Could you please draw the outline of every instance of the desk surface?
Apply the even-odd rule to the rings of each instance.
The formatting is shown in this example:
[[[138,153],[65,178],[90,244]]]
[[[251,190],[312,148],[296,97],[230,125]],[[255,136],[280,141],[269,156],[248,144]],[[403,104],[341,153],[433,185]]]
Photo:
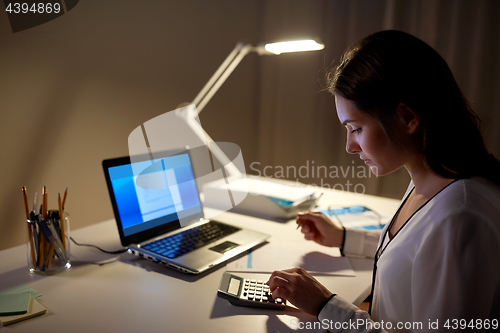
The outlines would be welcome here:
[[[6,332],[59,332],[66,330],[73,332],[139,332],[145,329],[152,332],[282,332],[296,332],[291,327],[299,322],[315,322],[316,318],[293,308],[282,311],[237,307],[217,297],[216,291],[225,266],[221,266],[199,276],[189,276],[126,253],[119,255],[108,255],[91,248],[76,246],[71,243],[72,268],[68,271],[52,276],[37,276],[29,273],[26,264],[26,245],[0,251],[0,290],[24,284],[42,293],[38,301],[48,309],[47,314],[2,328]],[[353,302],[371,284],[372,260],[349,258],[357,277],[316,276],[331,291]],[[272,235],[269,242],[304,242],[302,234],[296,229],[294,220],[284,223],[231,213],[224,213],[216,219],[235,225],[264,231]],[[78,242],[94,244],[106,249],[113,250],[121,247],[114,220],[108,220],[70,233]],[[392,214],[400,201],[364,195],[342,194],[331,190],[322,197],[320,204],[352,205],[363,204],[386,214]],[[270,274],[239,274],[266,280]]]

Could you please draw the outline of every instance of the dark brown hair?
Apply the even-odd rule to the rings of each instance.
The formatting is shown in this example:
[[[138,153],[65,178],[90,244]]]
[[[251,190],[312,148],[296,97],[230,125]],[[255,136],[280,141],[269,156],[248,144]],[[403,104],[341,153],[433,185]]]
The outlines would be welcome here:
[[[399,134],[396,124],[396,108],[402,102],[420,115],[420,125],[415,137],[419,151],[423,154],[425,161],[432,171],[441,176],[449,178],[465,178],[473,176],[483,176],[500,186],[500,162],[488,153],[480,131],[480,119],[467,102],[460,90],[451,71],[443,58],[430,46],[412,35],[398,31],[391,30],[374,33],[348,48],[341,60],[340,64],[327,74],[328,89],[331,93],[353,101],[359,110],[373,117],[379,122],[391,141],[397,146]]]

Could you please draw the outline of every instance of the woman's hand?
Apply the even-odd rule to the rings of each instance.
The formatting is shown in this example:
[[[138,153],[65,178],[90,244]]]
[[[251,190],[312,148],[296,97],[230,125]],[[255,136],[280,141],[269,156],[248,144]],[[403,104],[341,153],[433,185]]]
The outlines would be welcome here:
[[[296,223],[301,226],[301,232],[303,233],[306,240],[312,240],[319,244],[330,247],[342,247],[344,232],[343,228],[335,224],[323,214],[318,212],[302,212],[297,215]]]
[[[332,293],[307,272],[302,268],[298,267],[279,271],[274,271],[267,283],[270,287],[272,293],[272,297],[275,299],[279,297],[287,300],[298,308],[309,314],[316,316],[318,312],[332,294]]]

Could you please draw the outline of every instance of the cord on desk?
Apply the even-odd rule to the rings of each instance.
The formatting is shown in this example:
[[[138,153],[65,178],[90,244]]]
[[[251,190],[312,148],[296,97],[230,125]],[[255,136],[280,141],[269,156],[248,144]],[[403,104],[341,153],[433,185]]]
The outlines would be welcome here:
[[[127,251],[127,249],[125,249],[114,251],[108,251],[104,250],[97,246],[89,244],[81,244],[77,242],[70,236],[71,241],[73,241],[76,245],[80,246],[84,246],[91,247],[95,248],[105,253],[110,254],[118,254],[123,253]]]

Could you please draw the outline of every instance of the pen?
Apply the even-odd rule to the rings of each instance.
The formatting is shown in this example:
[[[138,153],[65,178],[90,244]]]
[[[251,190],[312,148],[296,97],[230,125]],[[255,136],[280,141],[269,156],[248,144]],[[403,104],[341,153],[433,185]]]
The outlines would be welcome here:
[[[31,252],[31,256],[33,265],[36,265],[36,255],[33,240],[33,234],[30,221],[29,223],[28,221],[30,220],[30,215],[28,206],[27,191],[26,187],[24,186],[23,185],[22,190],[24,202],[27,221],[27,225],[29,237],[30,246]]]
[[[43,232],[40,232],[40,236],[39,245],[40,246],[39,253],[38,264],[41,269],[42,269],[45,262],[45,251],[46,251],[45,247],[46,241],[45,236]],[[42,198],[41,211],[42,219],[45,220],[46,216],[46,188],[44,185],[42,188]],[[41,228],[40,225],[39,223],[39,228]]]
[[[37,222],[38,217],[34,212],[33,214],[30,225],[32,232],[34,242],[35,254],[35,262],[34,260],[33,265],[34,269],[36,267],[39,256],[40,250],[39,244],[40,244],[40,237],[39,233],[37,229],[37,224],[33,222]]]
[[[33,211],[36,215],[37,205],[37,193],[39,193],[35,191],[33,195]]]
[[[48,218],[48,191],[46,186],[44,186],[44,197],[43,201],[44,205],[43,216],[46,221]]]
[[[54,248],[57,255],[63,262],[67,262],[67,254],[65,250],[62,246],[62,244],[53,225],[48,223],[44,220],[43,220],[39,222],[39,226],[41,227],[43,233],[53,248]],[[51,252],[53,253],[52,249]]]
[[[59,221],[60,221],[59,225],[61,233],[61,238],[63,250],[65,250],[65,233],[64,229],[63,212],[61,198],[60,193],[58,193],[58,209]],[[56,243],[52,241],[52,239],[48,239],[51,240],[51,243],[48,259],[46,267],[49,268],[53,257],[54,256],[55,246]],[[57,233],[54,227],[54,225],[50,225],[47,223],[53,235],[54,239],[57,239]],[[63,252],[58,252],[58,256],[59,256],[62,261],[64,259],[63,258],[61,254],[59,254]],[[55,220],[54,216],[51,216],[51,219]]]
[[[323,195],[323,191],[314,201],[310,206],[307,211],[311,211],[315,206],[316,204]],[[295,230],[300,229],[298,228],[302,226],[302,223],[298,223],[296,228],[297,229]]]

